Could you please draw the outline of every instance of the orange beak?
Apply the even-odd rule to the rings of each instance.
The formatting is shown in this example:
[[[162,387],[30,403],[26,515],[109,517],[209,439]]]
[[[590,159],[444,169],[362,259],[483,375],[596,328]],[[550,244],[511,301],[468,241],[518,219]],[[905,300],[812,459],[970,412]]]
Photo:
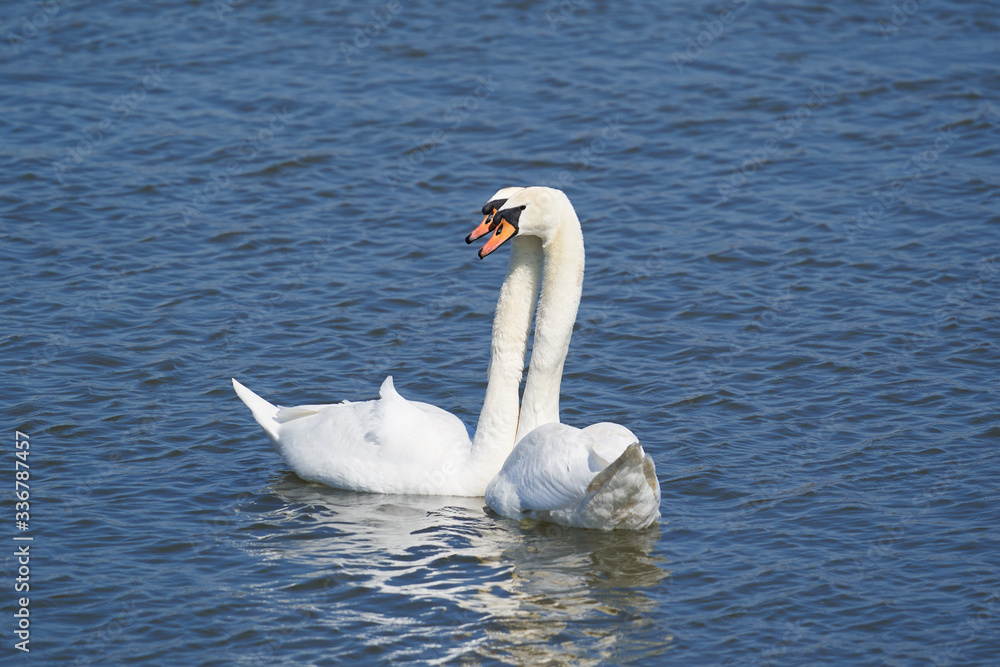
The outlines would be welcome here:
[[[495,250],[517,233],[517,228],[501,218],[499,225],[493,235],[488,241],[480,250],[478,254],[481,259],[484,258]]]
[[[466,243],[469,244],[485,235],[494,229],[493,217],[497,210],[494,208],[492,213],[486,215],[480,225],[471,233],[466,238]]]

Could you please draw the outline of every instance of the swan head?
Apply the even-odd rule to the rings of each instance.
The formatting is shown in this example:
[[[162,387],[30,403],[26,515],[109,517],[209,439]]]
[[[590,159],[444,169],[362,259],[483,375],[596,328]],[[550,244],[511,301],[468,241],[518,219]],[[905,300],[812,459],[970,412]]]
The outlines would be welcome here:
[[[466,243],[470,244],[477,239],[494,230],[496,226],[494,222],[494,216],[498,209],[503,207],[503,206],[510,196],[524,189],[523,187],[507,187],[499,190],[492,196],[482,208],[482,212],[485,217],[478,227],[466,237]]]
[[[499,191],[516,190],[508,195],[505,200],[486,217],[481,225],[466,240],[470,242],[493,230],[493,235],[479,251],[479,257],[484,258],[516,235],[539,237],[544,245],[555,236],[562,223],[564,210],[573,210],[568,198],[561,190],[545,187],[536,186],[524,188],[509,188]],[[496,203],[492,199],[489,205]]]

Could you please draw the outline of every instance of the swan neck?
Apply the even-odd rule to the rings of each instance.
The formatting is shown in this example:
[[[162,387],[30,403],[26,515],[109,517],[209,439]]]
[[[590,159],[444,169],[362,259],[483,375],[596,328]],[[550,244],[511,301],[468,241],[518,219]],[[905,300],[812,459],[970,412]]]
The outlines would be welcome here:
[[[527,236],[513,239],[508,271],[500,290],[493,327],[487,389],[473,442],[473,456],[477,459],[476,468],[488,474],[487,481],[497,473],[514,446],[518,423],[519,403],[519,389],[522,378],[529,334],[532,322],[533,309],[542,274],[542,243],[537,237]]]
[[[583,237],[579,221],[567,199],[556,211],[560,218],[554,235],[543,244],[543,271],[529,371],[523,395],[516,442],[540,425],[559,422],[559,395],[563,370],[581,297],[585,260]]]

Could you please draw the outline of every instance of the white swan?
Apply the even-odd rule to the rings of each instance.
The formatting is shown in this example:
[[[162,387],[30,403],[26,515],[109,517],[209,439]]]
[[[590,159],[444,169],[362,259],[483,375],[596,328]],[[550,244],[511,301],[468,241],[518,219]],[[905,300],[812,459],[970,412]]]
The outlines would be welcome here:
[[[361,402],[284,408],[273,405],[233,379],[234,387],[287,465],[301,478],[341,489],[382,493],[434,495],[481,496],[513,447],[518,423],[518,391],[521,381],[534,301],[540,276],[541,246],[539,239],[526,235],[514,241],[507,275],[502,285],[494,321],[487,389],[475,436],[470,440],[465,426],[456,416],[429,404],[406,400],[395,391],[391,376],[382,383],[379,399]],[[484,221],[466,240],[470,242],[492,230],[492,214],[510,196],[522,188],[506,188],[497,192],[483,208]]]
[[[543,277],[530,364],[520,410],[516,447],[485,491],[486,504],[497,513],[512,518],[530,517],[570,526],[607,529],[638,529],[647,527],[659,518],[660,489],[651,457],[646,454],[635,435],[623,426],[604,422],[580,429],[559,423],[559,388],[581,294],[584,269],[584,245],[579,220],[566,195],[557,189],[532,187],[513,193],[493,217],[494,235],[479,253],[483,258],[509,239],[533,236],[541,240],[543,259]]]
[[[537,187],[500,189],[483,208],[484,220],[467,239],[468,243],[492,231],[493,235],[479,253],[482,258],[513,238],[509,270],[500,292],[494,322],[487,390],[475,437],[470,441],[460,419],[438,408],[402,398],[393,387],[391,376],[383,383],[378,401],[279,408],[233,380],[234,387],[288,465],[303,479],[350,490],[407,494],[486,496],[489,507],[511,518],[531,517],[567,525],[606,529],[647,527],[658,519],[660,491],[651,457],[646,455],[634,434],[623,426],[603,422],[581,430],[558,423],[561,376],[581,295],[584,261],[582,233],[573,207],[562,191]],[[534,303],[545,265],[529,372],[519,413],[518,394]]]

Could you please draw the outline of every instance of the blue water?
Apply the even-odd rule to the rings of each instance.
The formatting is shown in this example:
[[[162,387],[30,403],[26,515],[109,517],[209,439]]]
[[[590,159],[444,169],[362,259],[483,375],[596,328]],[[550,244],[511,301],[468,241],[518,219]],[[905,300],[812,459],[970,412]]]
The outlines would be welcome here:
[[[17,0],[0,8],[0,247],[3,464],[2,663],[79,665],[598,664],[756,665],[785,664],[989,665],[1000,649],[1000,10],[986,2],[815,3],[714,2],[323,3],[233,0],[145,3]],[[563,383],[563,420],[577,426],[610,419],[633,429],[655,461],[663,492],[661,525],[640,533],[606,534],[498,519],[478,499],[360,496],[304,483],[288,471],[230,388],[231,376],[281,404],[368,399],[391,372],[402,395],[440,405],[474,426],[484,390],[492,310],[506,264],[503,250],[481,262],[463,241],[485,200],[500,186],[559,186],[570,196],[583,222],[588,254],[583,300]],[[30,537],[30,654],[16,650],[17,570],[13,537]],[[30,523],[22,532],[15,525],[15,430],[30,438]]]

